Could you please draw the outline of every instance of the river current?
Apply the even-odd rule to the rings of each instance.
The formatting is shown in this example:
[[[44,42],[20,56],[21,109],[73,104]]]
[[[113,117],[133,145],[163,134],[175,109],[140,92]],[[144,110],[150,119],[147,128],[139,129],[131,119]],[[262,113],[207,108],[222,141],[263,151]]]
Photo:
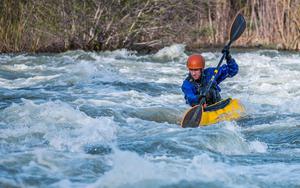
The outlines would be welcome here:
[[[0,187],[86,187],[90,188],[157,187],[169,188],[176,187],[300,187],[300,53],[282,52],[274,50],[256,50],[248,51],[232,50],[232,54],[239,66],[239,73],[235,77],[227,79],[220,84],[222,98],[230,97],[239,99],[246,108],[247,116],[238,121],[224,122],[201,128],[179,128],[180,120],[189,106],[185,103],[181,89],[181,85],[187,74],[185,63],[187,56],[191,53],[184,51],[184,45],[179,44],[164,48],[155,54],[141,55],[124,49],[114,51],[98,52],[71,51],[58,54],[0,54]],[[222,53],[215,51],[201,53],[206,59],[207,66],[216,66]]]

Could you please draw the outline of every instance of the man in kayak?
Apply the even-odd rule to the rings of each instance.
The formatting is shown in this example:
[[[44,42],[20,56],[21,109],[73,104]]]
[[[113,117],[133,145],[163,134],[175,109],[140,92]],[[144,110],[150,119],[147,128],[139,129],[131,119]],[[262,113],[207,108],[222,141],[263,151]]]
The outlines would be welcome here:
[[[188,57],[187,63],[187,67],[189,71],[189,75],[184,81],[182,85],[182,90],[184,93],[186,102],[191,106],[199,104],[201,99],[203,96],[206,88],[211,78],[214,74],[216,68],[212,67],[204,69],[205,67],[205,59],[199,54],[195,54]],[[218,85],[224,80],[228,77],[234,77],[238,72],[238,66],[234,59],[231,56],[227,50],[223,52],[226,53],[225,57],[227,64],[222,65],[219,69],[211,88],[206,96],[206,102],[204,106],[213,104],[221,100],[220,92],[221,90]]]

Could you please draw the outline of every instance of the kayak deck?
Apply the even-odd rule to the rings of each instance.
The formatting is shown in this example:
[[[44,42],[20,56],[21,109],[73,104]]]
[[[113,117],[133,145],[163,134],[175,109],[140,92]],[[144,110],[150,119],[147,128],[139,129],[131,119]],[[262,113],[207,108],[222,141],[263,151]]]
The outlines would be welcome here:
[[[204,108],[201,115],[201,119],[198,126],[205,126],[213,124],[224,121],[230,121],[239,119],[245,114],[245,110],[244,106],[240,103],[238,99],[234,99],[228,98],[223,100],[222,100],[212,105],[208,106]],[[198,105],[189,109],[181,123],[181,126],[184,127],[183,125],[183,121],[187,121],[185,120],[192,118],[190,117],[185,117],[193,113],[188,113],[188,112],[195,111],[195,109],[200,106]]]
[[[239,119],[245,114],[245,110],[244,106],[240,103],[238,99],[234,99],[228,98],[217,103],[206,107],[203,111],[202,117],[199,126],[204,126],[214,124],[223,121],[230,121]]]

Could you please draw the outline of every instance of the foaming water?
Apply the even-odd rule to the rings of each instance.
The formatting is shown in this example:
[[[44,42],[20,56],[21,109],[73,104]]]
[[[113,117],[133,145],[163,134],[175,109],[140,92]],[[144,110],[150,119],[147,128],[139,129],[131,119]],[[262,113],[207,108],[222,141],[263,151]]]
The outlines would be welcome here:
[[[2,123],[9,126],[1,131],[1,137],[3,141],[7,140],[16,139],[16,142],[21,137],[30,144],[36,144],[43,143],[58,150],[79,151],[84,144],[95,143],[104,143],[109,142],[115,138],[117,124],[111,118],[107,117],[91,118],[84,113],[71,107],[70,105],[59,101],[55,102],[47,102],[40,104],[35,104],[31,101],[27,100],[23,100],[23,104],[14,104],[3,110],[0,116]],[[32,139],[30,137],[36,137],[36,140]],[[36,141],[40,143],[32,143],[32,141]]]
[[[185,61],[189,53],[185,51],[185,46],[179,43],[165,48],[154,54],[144,55],[124,49],[114,51],[96,52],[72,51],[58,54],[20,55],[0,55],[0,154],[1,158],[0,169],[0,187],[221,187],[300,187],[300,139],[300,109],[300,85],[298,81],[300,71],[299,54],[269,50],[262,50],[247,52],[233,51],[232,55],[239,63],[239,75],[224,81],[221,85],[223,98],[232,97],[240,99],[247,111],[247,116],[239,121],[223,122],[207,127],[192,129],[183,129],[179,127],[181,117],[188,108],[182,96],[181,87],[182,82],[187,75]],[[206,59],[207,66],[215,66],[222,55],[218,52],[206,52],[202,54]]]

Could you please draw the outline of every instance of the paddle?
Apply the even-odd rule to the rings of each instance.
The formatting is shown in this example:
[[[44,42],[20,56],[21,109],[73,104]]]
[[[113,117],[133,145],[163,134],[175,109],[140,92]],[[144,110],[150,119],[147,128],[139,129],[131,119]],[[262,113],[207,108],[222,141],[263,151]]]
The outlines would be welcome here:
[[[204,93],[201,97],[200,103],[189,110],[185,115],[181,124],[182,127],[198,127],[200,123],[202,115],[203,109],[203,104],[204,104],[206,100],[206,96],[208,93],[212,85],[215,80],[218,70],[227,54],[230,48],[231,44],[239,38],[244,31],[246,27],[246,23],[244,17],[240,14],[238,14],[235,19],[231,27],[230,35],[230,39],[229,41],[225,46],[222,51],[223,54],[214,72],[214,74],[211,78],[206,88]]]

